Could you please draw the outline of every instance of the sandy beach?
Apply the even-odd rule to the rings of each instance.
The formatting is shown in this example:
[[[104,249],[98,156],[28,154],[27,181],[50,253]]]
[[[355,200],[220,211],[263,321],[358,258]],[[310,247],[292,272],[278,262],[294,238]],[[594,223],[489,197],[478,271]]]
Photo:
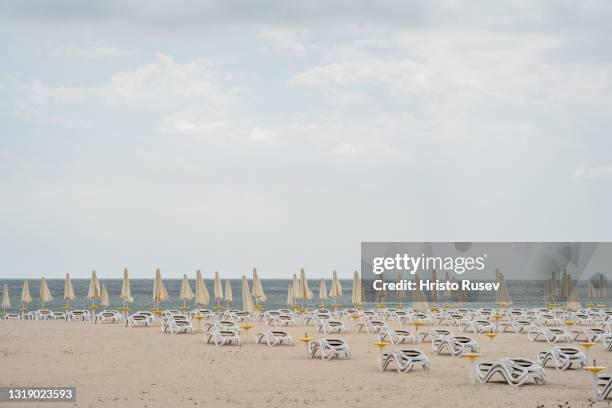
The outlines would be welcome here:
[[[557,371],[553,368],[546,368],[547,384],[542,386],[531,384],[516,388],[503,384],[471,385],[467,359],[433,355],[430,342],[414,346],[425,352],[431,361],[432,371],[416,370],[406,374],[399,374],[394,371],[380,372],[376,364],[378,349],[373,343],[378,335],[356,332],[352,321],[345,319],[348,332],[337,336],[346,340],[352,351],[352,359],[327,361],[305,359],[305,346],[297,339],[306,333],[319,339],[313,327],[298,326],[287,328],[296,342],[295,347],[285,346],[270,347],[254,343],[255,333],[263,329],[266,324],[257,322],[247,335],[241,334],[243,345],[218,347],[204,344],[204,334],[163,334],[160,327],[126,328],[124,324],[94,324],[89,322],[41,321],[0,321],[0,383],[4,386],[77,386],[77,403],[53,403],[53,406],[100,407],[192,407],[196,406],[243,407],[390,407],[405,406],[436,407],[453,405],[458,407],[499,406],[531,407],[586,406],[591,395],[591,376],[581,370]],[[550,348],[549,344],[529,341],[524,334],[500,334],[493,342],[483,335],[468,334],[481,344],[482,361],[506,357],[524,357],[535,359],[538,352]],[[612,355],[598,343],[590,352],[599,365],[611,367]],[[48,405],[21,403],[20,407]],[[399,323],[390,322],[391,326],[399,328]]]

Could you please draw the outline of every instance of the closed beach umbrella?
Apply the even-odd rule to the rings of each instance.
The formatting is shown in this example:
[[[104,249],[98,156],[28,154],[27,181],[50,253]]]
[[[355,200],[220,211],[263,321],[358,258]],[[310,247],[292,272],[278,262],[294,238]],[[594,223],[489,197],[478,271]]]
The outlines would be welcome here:
[[[303,267],[300,271],[300,288],[302,305],[303,307],[304,300],[311,300],[313,297],[313,293],[309,287]]]
[[[10,308],[11,306],[9,295],[8,286],[9,285],[5,284],[3,290],[2,303],[3,313],[6,314],[6,309]]]
[[[251,294],[246,276],[242,275],[242,293],[243,311],[253,315],[255,311],[255,306]]]
[[[567,299],[566,305],[566,309],[570,311],[577,311],[581,306],[578,293],[577,287],[573,286],[571,290]]]
[[[319,298],[321,302],[321,305],[324,305],[326,300],[328,299],[326,285],[325,279],[323,278],[321,278],[319,292]]]
[[[361,305],[362,301],[362,285],[360,277],[358,271],[354,271],[353,283],[352,294],[352,303],[356,306],[357,306]]]
[[[217,305],[220,309],[220,303],[223,299],[224,296],[223,291],[222,283],[221,281],[219,271],[215,272],[214,287],[214,296],[217,301]]]
[[[106,287],[105,284],[102,284],[101,293],[101,303],[100,301],[101,306],[108,307],[110,304],[110,300],[108,292]]]
[[[552,290],[551,279],[546,279],[544,283],[544,301],[547,302],[552,302],[553,300]]]
[[[293,274],[292,285],[291,283],[292,293],[292,297],[293,301],[301,299],[302,293],[301,293],[299,280],[295,274]]]
[[[561,283],[560,296],[561,299],[568,299],[569,296],[571,291],[571,280],[566,270],[564,268],[562,275]]]
[[[607,290],[606,286],[607,282],[606,281],[604,278],[603,274],[600,274],[599,279],[599,291],[598,295],[599,299],[607,299]]]
[[[435,285],[434,284],[434,288],[431,292],[431,299],[434,303],[438,301],[439,299],[439,295],[438,290],[437,290]],[[435,283],[437,282],[437,274],[435,269],[433,269],[432,272],[432,282]]]
[[[553,301],[557,298],[558,294],[557,281],[556,276],[556,272],[552,270],[551,274],[550,283],[550,290],[552,301]]]
[[[186,301],[189,300],[193,299],[195,296],[190,286],[188,278],[186,274],[184,274],[181,286],[179,297],[184,302],[183,309],[186,309]]]
[[[332,276],[331,288],[329,293],[329,297],[333,298],[334,302],[334,305],[338,304],[337,303],[337,299],[341,297],[342,297],[342,287],[338,278],[337,273],[334,269]]]
[[[228,305],[232,303],[233,301],[233,296],[232,289],[230,283],[230,279],[226,280],[225,289],[225,300]]]
[[[29,291],[29,282],[26,280],[24,280],[22,290],[21,300],[22,304],[22,311],[26,310],[25,309],[25,305],[30,303],[32,300],[32,298]]]
[[[256,307],[260,306],[260,304],[265,303],[267,299],[257,272],[255,268],[253,270],[253,285],[252,294],[254,298],[256,303]]]
[[[443,299],[449,301],[447,300],[452,300],[452,291],[449,287],[449,286],[452,281],[450,277],[448,270],[445,275],[445,282],[447,283],[447,287],[444,291],[442,295]]]
[[[66,302],[66,306],[68,306],[70,300],[74,300],[76,297],[70,277],[70,276],[68,272],[66,275],[65,281],[64,294],[64,299]]]
[[[101,290],[99,282],[97,276],[96,271],[94,270],[91,277],[89,287],[87,298],[92,300],[92,304],[91,309],[95,311],[95,300],[101,298]]]
[[[287,299],[287,305],[289,306],[293,306],[293,291],[294,293],[293,286],[293,285],[290,281],[288,288]]]
[[[510,306],[513,302],[511,297],[510,297],[508,289],[506,284],[504,275],[497,268],[496,273],[496,281],[499,285],[496,294],[496,304],[502,307],[506,307]]]
[[[397,294],[398,304],[401,306],[407,295],[406,294],[405,290],[396,290]],[[403,279],[401,274],[399,272],[398,274],[398,283],[401,283]]]
[[[427,310],[428,306],[428,301],[425,293],[421,290],[420,285],[420,279],[418,275],[419,274],[415,274],[415,279],[414,277],[415,284],[415,288],[413,291],[413,304],[412,309],[415,311],[422,312]]]
[[[196,305],[201,306],[208,305],[210,298],[209,293],[205,285],[200,271],[198,270],[196,274],[196,284],[195,301]]]
[[[162,281],[160,269],[156,269],[156,274],[154,282],[152,297],[155,307],[155,309],[158,309],[159,303],[168,299],[169,297],[166,289]]]
[[[127,303],[131,303],[133,302],[133,298],[131,295],[131,290],[129,281],[128,272],[127,268],[124,270],[122,283],[122,287],[120,295],[124,305],[124,310],[127,306]]]
[[[591,281],[591,279],[588,279],[587,288],[587,296],[589,300],[597,299],[595,298],[597,297],[595,291],[595,290]]]
[[[51,302],[53,299],[53,297],[49,289],[45,278],[43,277],[42,276],[41,280],[39,296],[40,300],[41,303],[43,308],[45,307],[45,303]]]

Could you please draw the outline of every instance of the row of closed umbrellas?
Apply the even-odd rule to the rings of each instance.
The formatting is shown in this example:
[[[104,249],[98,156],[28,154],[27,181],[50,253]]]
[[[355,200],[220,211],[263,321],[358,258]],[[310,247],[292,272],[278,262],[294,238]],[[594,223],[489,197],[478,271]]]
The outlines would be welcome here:
[[[260,304],[264,303],[267,299],[260,279],[257,270],[253,268],[252,292],[246,276],[242,275],[242,302],[244,311],[253,313]],[[196,272],[195,293],[192,289],[186,273],[183,277],[179,297],[184,303],[193,300],[196,305],[202,306],[210,304],[210,295],[199,270]],[[292,305],[298,300],[302,302],[313,299],[313,293],[309,288],[304,269],[301,269],[299,278],[294,274],[288,289],[288,295],[287,304]],[[98,300],[100,306],[109,306],[110,302],[108,290],[104,284],[100,285],[96,271],[92,271],[87,297],[92,301],[93,308]],[[224,290],[218,271],[214,278],[214,298],[218,304],[223,301],[230,303],[234,300],[230,281],[226,280]],[[319,297],[322,301],[329,298],[336,299],[342,297],[342,287],[338,278],[336,271],[333,271],[331,290],[327,293],[325,279],[321,278]],[[160,270],[156,269],[151,300],[157,309],[160,303],[168,299],[169,295],[163,282]],[[125,306],[133,301],[131,294],[129,277],[127,269],[124,270],[120,297]],[[354,271],[352,300],[353,304],[362,304],[362,288],[359,273]],[[39,298],[43,306],[53,300],[53,296],[50,291],[45,278],[42,276],[40,285]],[[70,274],[66,274],[63,299],[68,302],[77,298],[71,281]],[[26,279],[23,284],[21,298],[22,305],[29,304],[32,300],[29,289],[29,284]],[[5,283],[3,294],[2,306],[5,310],[11,306],[8,291],[8,287]]]

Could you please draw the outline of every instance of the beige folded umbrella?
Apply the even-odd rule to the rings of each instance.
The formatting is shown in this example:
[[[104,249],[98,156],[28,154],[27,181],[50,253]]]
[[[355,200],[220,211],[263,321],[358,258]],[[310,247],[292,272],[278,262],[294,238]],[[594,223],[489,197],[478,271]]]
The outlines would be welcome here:
[[[152,297],[154,303],[154,309],[158,311],[160,302],[167,300],[169,296],[161,277],[161,273],[159,267],[156,271],[156,274],[154,282]]]
[[[10,308],[11,306],[9,295],[8,286],[7,284],[4,284],[3,292],[2,301],[3,314],[6,315],[6,309]]]
[[[321,278],[320,283],[319,294],[319,298],[321,302],[321,305],[324,306],[325,304],[325,300],[329,299],[328,298],[327,292],[325,279],[323,278]]]
[[[435,289],[431,291],[431,299],[434,303],[438,301],[439,299],[439,295],[438,290],[434,288]],[[435,269],[433,269],[432,272],[432,282],[437,282],[437,274]],[[399,290],[398,293],[400,292]]]
[[[294,303],[293,296],[294,291],[293,289],[293,285],[290,281],[288,288],[287,299],[287,305],[292,307]]]
[[[29,291],[29,282],[26,280],[24,280],[22,290],[21,300],[22,304],[22,312],[26,310],[25,305],[30,303],[32,300],[32,298]]]
[[[64,295],[64,299],[66,302],[65,306],[68,308],[70,300],[74,300],[76,297],[70,277],[69,273],[67,273],[66,276],[65,280]]]
[[[127,310],[127,304],[133,302],[133,298],[131,295],[131,290],[129,280],[127,267],[126,269],[125,267],[123,275],[122,286],[120,296],[123,302],[123,308]]]
[[[106,307],[108,307],[110,304],[110,300],[108,292],[106,287],[105,284],[102,284],[101,293],[101,298],[100,305]]]
[[[386,295],[386,291],[385,289],[375,290],[375,302],[377,303],[377,307],[385,307]],[[381,286],[384,288],[385,277],[383,272],[378,275],[378,277],[381,282]]]
[[[182,309],[187,309],[186,302],[188,300],[192,300],[195,296],[190,286],[190,284],[188,278],[186,274],[184,274],[182,281],[181,288],[179,296],[180,300],[183,300],[184,303]]]
[[[570,286],[572,286],[572,288],[567,299],[566,305],[566,309],[574,312],[580,309],[581,305],[578,293],[577,287],[573,286],[570,281]],[[569,276],[568,277],[568,279],[572,279]]]
[[[401,307],[404,300],[406,299],[407,295],[405,290],[397,290],[397,295],[398,305]],[[403,279],[401,274],[398,273],[398,283],[401,283]]]
[[[300,283],[296,275],[294,274],[293,273],[292,286],[291,284],[292,292],[292,298],[294,302],[297,300],[301,299],[302,294],[300,288]]]
[[[94,270],[91,277],[89,287],[87,298],[92,300],[91,310],[95,310],[96,306],[95,305],[95,300],[101,298],[101,290],[99,282],[97,276],[96,271]]]
[[[255,300],[256,308],[259,308],[261,304],[266,302],[267,298],[265,294],[260,280],[257,272],[255,268],[253,270],[253,287],[252,294]]]
[[[242,293],[243,311],[251,314],[252,316],[255,312],[255,306],[251,294],[246,276],[242,275]]]
[[[560,298],[563,299],[567,300],[569,296],[572,289],[572,284],[571,279],[566,270],[564,269],[562,274],[561,285],[560,294]]]
[[[587,297],[589,301],[591,301],[597,298],[597,296],[595,292],[595,290],[591,281],[591,279],[588,279],[587,286]]]
[[[415,288],[413,291],[413,301],[412,310],[422,312],[427,310],[428,306],[428,301],[426,296],[424,292],[420,288],[420,279],[418,275],[419,274],[415,274],[415,279],[414,277],[415,284]]]
[[[329,297],[331,297],[332,298],[334,303],[334,307],[338,307],[337,300],[337,299],[342,297],[342,287],[338,278],[337,273],[334,269],[332,276],[331,288],[329,292]]]
[[[353,283],[352,294],[352,303],[356,306],[360,306],[362,302],[362,285],[360,277],[358,271],[354,271]]]
[[[44,308],[46,303],[50,302],[54,299],[48,287],[46,279],[42,276],[41,280],[39,296],[41,304],[42,304],[42,308]]]
[[[300,273],[300,287],[302,307],[304,306],[304,301],[313,299],[313,293],[309,287],[308,282],[306,278],[305,272],[303,268],[301,268]]]
[[[209,293],[206,287],[200,271],[198,270],[196,274],[196,281],[195,302],[196,306],[204,306],[209,304],[210,298]]]
[[[599,274],[599,281],[598,298],[604,300],[602,299],[607,299],[607,289],[606,287],[607,283],[605,279],[604,278],[603,274]]]
[[[217,303],[217,308],[220,309],[222,308],[220,304],[224,297],[222,283],[221,281],[219,271],[215,272],[214,285],[214,298],[216,299]]]
[[[544,301],[547,302],[553,302],[554,300],[552,289],[551,279],[546,279],[544,283]]]
[[[225,300],[227,305],[231,304],[233,301],[233,294],[229,278],[227,281],[226,279],[225,290]]]
[[[511,306],[513,302],[511,297],[510,297],[508,289],[506,284],[504,275],[497,268],[496,273],[496,281],[499,285],[496,294],[496,304],[501,307],[506,307]]]

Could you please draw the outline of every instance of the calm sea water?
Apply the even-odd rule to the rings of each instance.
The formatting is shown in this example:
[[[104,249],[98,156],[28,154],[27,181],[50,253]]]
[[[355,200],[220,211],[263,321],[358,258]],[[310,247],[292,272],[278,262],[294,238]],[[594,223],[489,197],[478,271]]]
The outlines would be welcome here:
[[[543,299],[544,281],[507,280],[508,289],[516,307],[541,307],[546,304]],[[130,310],[149,309],[153,306],[152,298],[153,279],[130,279],[133,302],[130,306]],[[287,291],[290,281],[284,280],[262,279],[262,285],[269,300],[263,305],[268,309],[286,307]],[[172,309],[182,306],[182,302],[178,299],[181,283],[181,279],[164,279],[164,283],[171,298],[161,304],[161,308]],[[75,308],[84,308],[92,303],[86,298],[89,284],[89,279],[72,279],[77,299],[69,304]],[[53,310],[61,310],[65,303],[63,299],[64,279],[52,279],[47,281],[54,300],[46,305]],[[21,293],[23,280],[16,280],[0,279],[0,288],[8,284],[12,307],[6,311],[15,311],[21,307]],[[118,308],[122,305],[119,295],[121,288],[121,279],[101,279],[100,283],[105,284],[110,296],[110,304],[109,309]],[[492,306],[495,301],[495,292],[479,292],[469,303],[471,307]],[[231,306],[238,309],[242,308],[241,280],[234,278],[231,282],[234,300]],[[29,311],[41,307],[38,299],[40,280],[29,280],[31,294],[33,301],[27,307]],[[352,280],[341,280],[344,296],[337,302],[346,307],[351,306],[351,300]],[[320,280],[309,280],[309,285],[315,297],[309,304],[319,305],[318,294]],[[585,282],[578,282],[578,289],[581,300],[586,303],[587,290]],[[395,292],[386,295],[386,303],[390,306],[397,302],[397,297]],[[211,295],[211,308],[214,304],[213,295],[213,280],[204,281]],[[410,292],[408,296],[404,303],[410,304]],[[365,307],[373,306],[373,302],[366,302]],[[192,279],[191,286],[195,290],[195,283]],[[327,281],[328,291],[332,282]],[[188,302],[187,306],[193,306],[193,302]],[[601,303],[599,300],[592,303]],[[611,304],[607,301],[602,303]]]

